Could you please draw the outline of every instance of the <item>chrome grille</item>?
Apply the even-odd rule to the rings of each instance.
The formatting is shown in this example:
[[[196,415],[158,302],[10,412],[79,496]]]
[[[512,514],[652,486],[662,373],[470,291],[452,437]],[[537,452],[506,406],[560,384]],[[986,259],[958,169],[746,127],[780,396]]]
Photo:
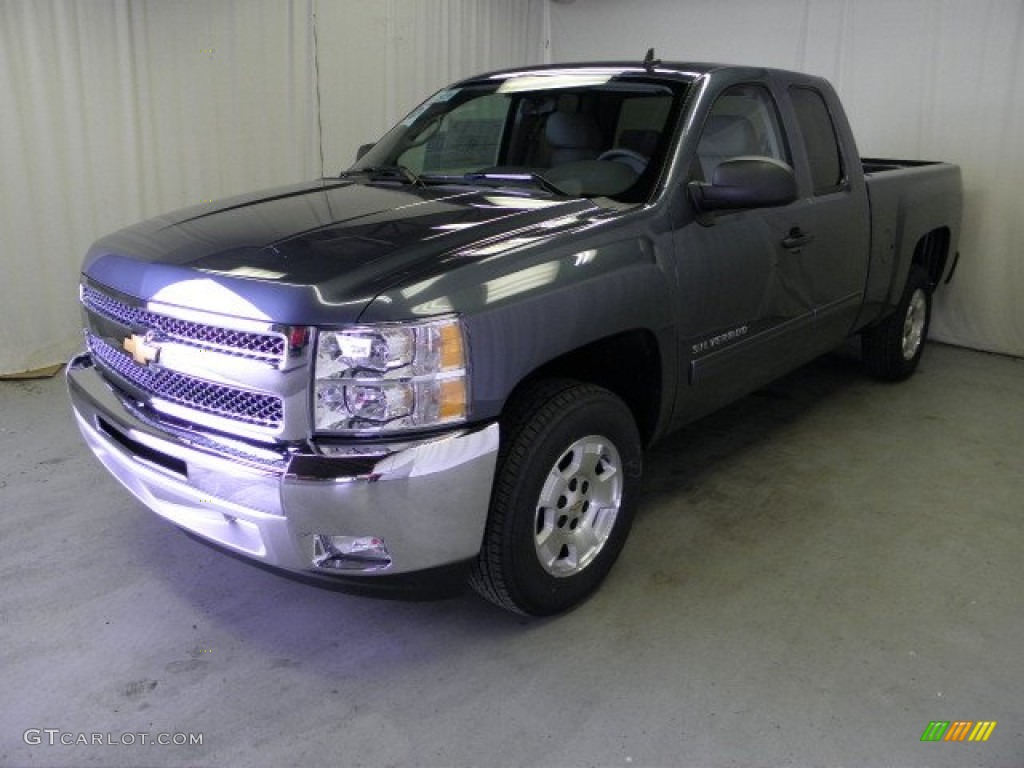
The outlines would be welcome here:
[[[90,354],[108,370],[135,387],[158,398],[204,413],[261,427],[275,429],[281,426],[283,419],[283,403],[279,397],[214,383],[164,369],[138,365],[131,357],[91,333],[86,335]]]
[[[228,443],[193,430],[163,423],[153,419],[145,410],[136,408],[127,402],[126,405],[137,419],[161,431],[172,434],[182,442],[217,455],[230,455],[248,464],[280,471],[286,467],[288,459],[285,455],[274,456],[269,450],[256,452],[248,446],[242,447],[243,443]]]
[[[87,286],[82,287],[82,302],[85,307],[97,313],[134,329],[151,329],[178,342],[201,348],[214,350],[235,356],[264,361],[278,366],[286,353],[284,336],[235,330],[191,321],[187,321],[156,313],[125,303]]]

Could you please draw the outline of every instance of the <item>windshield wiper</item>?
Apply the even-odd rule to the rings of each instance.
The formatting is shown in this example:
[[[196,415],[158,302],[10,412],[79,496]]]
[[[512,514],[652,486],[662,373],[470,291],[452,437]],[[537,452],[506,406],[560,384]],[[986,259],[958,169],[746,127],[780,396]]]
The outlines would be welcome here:
[[[480,172],[466,173],[463,178],[469,181],[492,181],[508,183],[524,183],[531,184],[551,193],[562,196],[567,193],[548,179],[539,173],[533,172],[496,173]]]
[[[376,166],[346,171],[340,174],[343,179],[353,175],[360,174],[368,175],[374,180],[382,179],[403,181],[421,188],[426,186],[424,182],[415,172],[403,165],[393,165],[389,166]]]

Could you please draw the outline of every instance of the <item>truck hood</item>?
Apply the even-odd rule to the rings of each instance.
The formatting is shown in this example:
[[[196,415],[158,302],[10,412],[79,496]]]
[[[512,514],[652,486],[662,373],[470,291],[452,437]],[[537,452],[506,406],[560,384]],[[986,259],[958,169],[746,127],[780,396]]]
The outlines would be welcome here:
[[[278,323],[301,324],[353,322],[373,298],[389,288],[428,277],[507,250],[503,245],[528,242],[579,226],[602,210],[589,200],[554,198],[541,191],[497,189],[449,185],[423,188],[386,182],[372,183],[328,179],[290,186],[178,211],[134,225],[95,242],[86,257],[82,270],[87,277],[135,298]]]

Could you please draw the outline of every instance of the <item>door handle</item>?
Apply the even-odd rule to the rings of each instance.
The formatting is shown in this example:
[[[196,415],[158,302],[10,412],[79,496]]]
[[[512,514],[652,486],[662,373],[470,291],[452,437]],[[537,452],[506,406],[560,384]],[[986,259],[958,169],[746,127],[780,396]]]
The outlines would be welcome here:
[[[813,242],[816,237],[812,234],[806,233],[799,227],[793,227],[787,236],[781,242],[782,247],[788,250],[797,250]]]

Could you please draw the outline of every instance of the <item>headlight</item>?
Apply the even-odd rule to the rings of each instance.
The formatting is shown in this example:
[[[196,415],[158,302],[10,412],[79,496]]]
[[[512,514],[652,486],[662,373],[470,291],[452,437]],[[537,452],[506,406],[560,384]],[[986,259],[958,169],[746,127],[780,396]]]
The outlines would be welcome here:
[[[464,335],[460,322],[453,317],[435,321],[372,326],[355,326],[339,330],[319,330],[314,375],[314,414],[316,431],[346,434],[364,434],[423,428],[464,421],[467,415],[467,377]]]

